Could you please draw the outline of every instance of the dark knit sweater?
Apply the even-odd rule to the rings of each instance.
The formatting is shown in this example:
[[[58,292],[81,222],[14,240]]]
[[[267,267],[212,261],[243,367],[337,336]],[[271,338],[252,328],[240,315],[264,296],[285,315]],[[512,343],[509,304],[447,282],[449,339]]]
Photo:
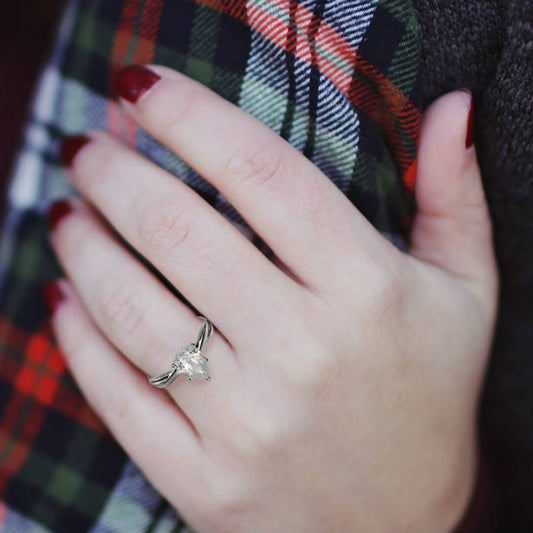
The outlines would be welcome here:
[[[533,0],[415,0],[421,29],[424,99],[426,105],[441,94],[459,87],[468,87],[474,92],[476,113],[475,138],[486,191],[492,215],[495,243],[500,267],[501,285],[500,315],[481,408],[481,426],[482,440],[495,475],[495,487],[499,501],[496,524],[497,529],[506,532],[533,531]]]

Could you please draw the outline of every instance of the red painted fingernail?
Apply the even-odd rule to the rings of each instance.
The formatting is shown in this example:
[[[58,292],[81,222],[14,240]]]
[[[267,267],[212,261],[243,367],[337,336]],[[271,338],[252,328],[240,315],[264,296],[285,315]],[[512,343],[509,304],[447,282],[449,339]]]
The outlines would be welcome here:
[[[42,288],[43,292],[43,296],[46,303],[52,315],[66,298],[65,295],[57,281],[53,281],[44,284]]]
[[[469,91],[470,97],[470,108],[467,122],[466,145],[467,150],[473,145],[474,141],[474,101],[471,93]]]
[[[90,142],[90,138],[84,135],[77,135],[65,138],[61,144],[59,152],[59,158],[63,165],[70,168],[75,157],[78,153],[86,144]]]
[[[71,204],[67,201],[63,199],[60,199],[53,202],[49,207],[47,213],[48,223],[50,231],[54,230],[62,219],[66,216],[72,212],[72,208]]]
[[[151,70],[143,66],[137,65],[129,65],[121,68],[114,73],[112,80],[112,90],[115,95],[124,99],[132,103],[136,103],[146,91],[148,91],[161,77]]]

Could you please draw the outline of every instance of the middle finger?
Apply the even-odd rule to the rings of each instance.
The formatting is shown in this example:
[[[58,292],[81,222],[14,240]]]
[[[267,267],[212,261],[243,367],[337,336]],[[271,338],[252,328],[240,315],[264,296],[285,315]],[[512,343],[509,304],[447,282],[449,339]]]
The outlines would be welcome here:
[[[108,134],[96,132],[91,135],[91,141],[79,151],[72,162],[71,177],[77,187],[131,245],[145,257],[202,313],[211,318],[234,347],[248,349],[254,346],[256,337],[267,321],[272,325],[287,323],[290,306],[288,302],[299,297],[303,289],[270,261],[228,221],[185,184]]]

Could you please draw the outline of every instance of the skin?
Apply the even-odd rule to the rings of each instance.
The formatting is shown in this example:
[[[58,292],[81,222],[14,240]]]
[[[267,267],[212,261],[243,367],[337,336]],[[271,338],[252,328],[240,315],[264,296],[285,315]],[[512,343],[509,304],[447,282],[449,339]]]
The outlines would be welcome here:
[[[471,96],[460,91],[443,96],[428,109],[423,122],[416,190],[418,207],[409,254],[402,253],[378,233],[331,182],[314,165],[258,121],[195,82],[167,68],[151,66],[162,78],[135,104],[121,102],[136,122],[175,152],[220,190],[273,249],[279,261],[273,265],[236,229],[187,186],[103,131],[89,133],[93,140],[77,154],[68,175],[85,200],[72,202],[74,209],[54,230],[50,239],[69,279],[59,283],[67,298],[52,317],[55,333],[71,370],[91,405],[154,485],[197,531],[449,531],[458,523],[470,497],[477,463],[475,422],[478,397],[491,342],[497,303],[497,274],[489,219],[474,148],[464,148]],[[178,380],[164,392],[150,386],[145,377],[166,371],[178,347],[195,339],[201,322],[116,241],[110,226],[151,262],[217,328],[206,349],[212,381]]]

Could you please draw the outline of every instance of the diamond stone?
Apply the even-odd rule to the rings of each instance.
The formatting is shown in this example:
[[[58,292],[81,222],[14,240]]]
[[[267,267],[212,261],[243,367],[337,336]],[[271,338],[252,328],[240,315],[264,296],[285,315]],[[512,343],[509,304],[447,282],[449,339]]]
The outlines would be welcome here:
[[[189,344],[181,349],[175,357],[174,362],[178,369],[186,375],[190,379],[202,379],[207,380],[209,379],[208,368],[208,360],[205,358],[194,344]]]

